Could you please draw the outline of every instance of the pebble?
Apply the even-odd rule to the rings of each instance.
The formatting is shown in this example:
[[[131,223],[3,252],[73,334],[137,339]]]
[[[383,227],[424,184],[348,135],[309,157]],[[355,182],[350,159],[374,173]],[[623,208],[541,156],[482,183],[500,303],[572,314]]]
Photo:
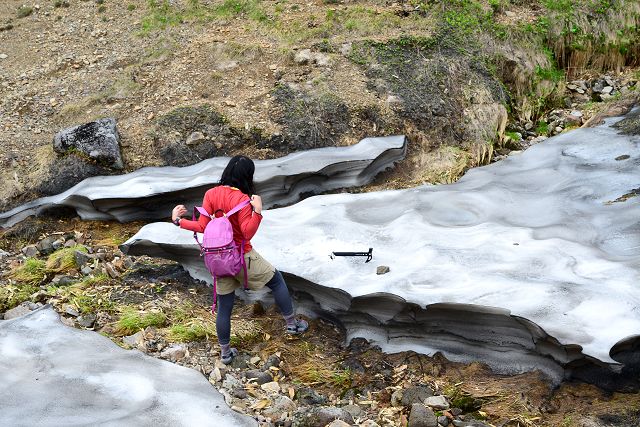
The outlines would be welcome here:
[[[441,395],[437,395],[439,396],[434,396],[426,398],[424,402],[424,404],[434,409],[439,410],[445,410],[449,408],[449,404],[447,401],[446,397]]]
[[[8,57],[8,55],[3,53],[1,54],[0,55],[0,59],[7,59]]]
[[[280,385],[276,382],[272,381],[272,382],[265,383],[261,385],[261,389],[265,391],[273,393],[277,393],[281,390]]]

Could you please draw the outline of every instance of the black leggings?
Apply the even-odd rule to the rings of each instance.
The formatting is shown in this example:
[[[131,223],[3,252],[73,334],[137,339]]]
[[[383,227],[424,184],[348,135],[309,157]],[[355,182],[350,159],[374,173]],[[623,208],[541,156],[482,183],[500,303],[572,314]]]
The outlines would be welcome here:
[[[235,298],[235,291],[231,293],[217,296],[217,310],[216,329],[219,343],[223,345],[229,344],[230,340],[231,324],[231,315]],[[288,317],[293,315],[293,306],[290,294],[281,273],[277,269],[273,276],[266,286],[270,288],[277,306],[284,317]]]

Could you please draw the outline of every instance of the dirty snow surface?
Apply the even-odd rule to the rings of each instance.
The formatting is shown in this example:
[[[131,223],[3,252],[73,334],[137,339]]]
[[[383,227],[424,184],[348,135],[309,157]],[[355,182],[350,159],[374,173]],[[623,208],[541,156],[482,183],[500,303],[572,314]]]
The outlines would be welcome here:
[[[259,231],[252,243],[256,249],[279,269],[325,287],[341,289],[353,297],[386,292],[427,308],[436,303],[458,303],[501,308],[537,324],[563,345],[581,345],[584,354],[614,364],[608,352],[617,342],[640,332],[640,197],[633,197],[640,187],[640,139],[621,135],[609,126],[615,119],[594,129],[578,129],[550,139],[502,161],[470,171],[455,184],[361,194],[340,194],[311,197],[291,207],[266,211]],[[202,272],[191,234],[164,222],[146,226],[124,245],[138,252],[178,259],[193,273]],[[365,264],[362,258],[329,258],[331,251],[364,251],[373,246],[373,261]],[[389,274],[376,275],[376,266],[390,266]]]
[[[38,310],[22,317],[0,322],[0,426],[83,426],[89,425],[116,426],[258,426],[251,418],[237,414],[226,405],[222,396],[196,371],[167,362],[149,357],[138,351],[122,349],[108,339],[94,332],[80,330],[64,326],[55,312],[51,308]]]

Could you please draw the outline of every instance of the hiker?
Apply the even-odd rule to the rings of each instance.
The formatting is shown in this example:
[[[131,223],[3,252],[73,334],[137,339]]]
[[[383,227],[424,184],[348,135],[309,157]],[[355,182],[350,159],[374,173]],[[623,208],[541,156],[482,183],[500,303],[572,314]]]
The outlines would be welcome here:
[[[212,217],[221,217],[224,213],[231,224],[233,232],[233,240],[239,248],[244,242],[244,257],[247,276],[245,281],[244,268],[234,276],[214,276],[214,311],[217,297],[217,310],[216,329],[221,349],[221,359],[224,364],[229,364],[238,353],[236,349],[230,347],[231,314],[235,297],[235,290],[243,284],[253,290],[261,289],[265,285],[270,288],[276,303],[286,322],[286,333],[295,335],[304,333],[308,328],[308,324],[305,320],[295,317],[292,300],[282,275],[252,247],[250,240],[256,233],[262,219],[262,201],[259,195],[254,194],[253,178],[255,167],[252,160],[244,156],[235,156],[229,161],[222,174],[219,185],[207,191],[204,197],[201,214],[197,221],[180,218],[188,212],[184,205],[177,205],[172,212],[172,222],[181,228],[202,234]],[[235,213],[230,212],[243,203],[247,204]]]

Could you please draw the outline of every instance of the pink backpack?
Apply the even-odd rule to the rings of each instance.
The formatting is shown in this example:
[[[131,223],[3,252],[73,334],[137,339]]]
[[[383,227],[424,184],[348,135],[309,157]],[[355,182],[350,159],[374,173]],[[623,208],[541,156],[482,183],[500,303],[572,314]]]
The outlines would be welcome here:
[[[234,276],[244,269],[244,288],[248,290],[247,279],[247,270],[244,258],[244,239],[239,249],[234,240],[232,225],[228,218],[249,204],[249,200],[242,202],[225,214],[219,217],[215,217],[215,212],[211,216],[203,207],[194,207],[193,220],[195,220],[195,212],[197,208],[199,213],[211,219],[204,230],[202,243],[198,240],[197,233],[194,232],[194,237],[201,249],[201,255],[204,259],[205,265],[212,275],[214,280],[212,313],[215,313],[217,297],[217,277]]]

